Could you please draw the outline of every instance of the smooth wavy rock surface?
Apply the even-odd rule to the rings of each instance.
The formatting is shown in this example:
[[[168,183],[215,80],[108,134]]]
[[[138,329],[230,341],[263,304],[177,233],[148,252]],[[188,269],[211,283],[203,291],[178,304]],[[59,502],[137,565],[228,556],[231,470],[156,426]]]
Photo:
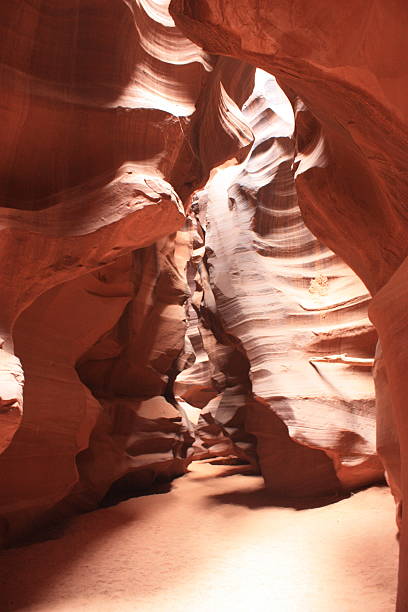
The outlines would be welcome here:
[[[272,4],[266,1],[242,0],[238,3],[227,0],[172,0],[171,10],[178,24],[202,47],[213,52],[241,58],[274,74],[291,97],[299,96],[310,111],[298,115],[297,146],[300,155],[297,186],[304,218],[309,228],[348,263],[359,275],[373,294],[386,287],[395,273],[401,282],[401,267],[408,254],[408,215],[407,208],[408,182],[406,169],[408,153],[408,72],[404,58],[408,52],[407,32],[408,18],[405,3],[401,0],[389,3],[361,1],[327,7],[318,1],[297,3],[282,1]],[[399,344],[407,341],[406,328],[399,326],[395,336],[391,336],[380,321],[387,320],[387,297],[371,310],[383,347],[385,374],[377,387],[385,389],[384,380],[391,381],[390,371],[400,367],[400,375],[389,383],[387,400],[382,394],[380,425],[387,429],[379,434],[380,453],[387,455],[386,464],[394,467],[394,484],[398,479],[399,452],[403,463],[408,449],[408,429],[405,406],[405,358]],[[408,605],[407,578],[408,533],[402,512],[402,552],[397,610],[406,610]],[[408,497],[408,475],[401,469],[401,486],[403,501]],[[393,283],[390,298],[399,292]]]
[[[10,541],[48,515],[89,508],[105,496],[112,483],[134,472],[134,487],[148,485],[159,475],[180,475],[189,461],[187,449],[192,441],[189,426],[171,403],[167,387],[184,340],[184,303],[188,296],[185,269],[190,256],[189,233],[178,232],[185,222],[184,208],[195,188],[204,184],[212,167],[232,157],[243,159],[253,138],[238,109],[251,87],[254,69],[236,60],[209,56],[182,34],[168,13],[168,2],[149,0],[77,0],[17,2],[6,0],[0,7],[0,70],[2,146],[0,152],[0,272],[3,282],[0,317],[0,483],[0,540]]]
[[[342,492],[380,478],[383,470],[375,454],[374,400],[371,373],[376,335],[366,316],[370,290],[375,295],[369,311],[380,335],[375,368],[379,425],[377,443],[398,508],[402,547],[399,611],[407,608],[408,539],[403,510],[408,484],[404,461],[408,448],[406,369],[407,145],[407,71],[403,62],[408,20],[403,0],[343,3],[328,7],[315,0],[295,2],[256,0],[173,0],[169,14],[169,0],[3,0],[0,7],[0,278],[0,544],[10,545],[50,522],[131,495],[159,481],[183,474],[194,456],[233,455],[260,468],[269,489],[286,496],[314,496]],[[289,98],[260,70],[255,78],[255,65],[275,75]]]
[[[369,314],[378,330],[381,341],[381,346],[377,356],[376,381],[379,417],[378,440],[379,451],[389,474],[390,485],[397,503],[397,523],[400,528],[400,558],[398,599],[397,610],[407,610],[408,594],[407,576],[408,568],[408,539],[406,527],[407,490],[406,471],[406,455],[408,447],[408,433],[406,425],[406,409],[408,386],[406,367],[408,356],[407,330],[408,326],[408,259],[406,259],[386,284],[375,296],[370,305]]]
[[[254,134],[255,140],[250,155],[243,164],[218,169],[197,201],[198,216],[205,230],[206,266],[210,291],[200,277],[204,293],[202,316],[211,308],[219,322],[212,329],[219,337],[235,339],[235,348],[240,347],[241,361],[229,359],[220,370],[236,368],[241,387],[235,386],[235,395],[228,397],[209,367],[222,362],[208,343],[208,330],[201,330],[202,343],[208,347],[205,353],[199,345],[197,362],[179,376],[176,389],[183,398],[196,406],[208,401],[199,421],[199,432],[202,436],[202,419],[214,427],[214,419],[227,434],[239,423],[256,438],[256,448],[262,472],[268,487],[282,494],[307,496],[343,488],[348,489],[377,480],[383,472],[375,451],[375,404],[370,364],[374,355],[376,334],[367,317],[368,292],[350,268],[317,240],[304,225],[296,197],[293,168],[295,154],[293,134],[294,118],[291,105],[272,77],[257,70],[255,90],[243,106],[243,114]],[[333,355],[346,355],[345,360],[326,358]],[[219,391],[214,400],[210,394]],[[232,354],[234,342],[230,341]]]
[[[293,3],[285,0],[272,3],[264,0],[172,0],[170,9],[178,24],[188,36],[210,52],[238,57],[274,74],[287,92],[299,96],[313,115],[312,120],[298,126],[298,149],[309,159],[298,172],[303,174],[297,186],[301,196],[300,203],[308,226],[359,274],[372,292],[384,284],[407,255],[406,229],[408,214],[404,203],[408,189],[406,170],[408,101],[407,95],[408,71],[401,57],[407,50],[406,32],[408,19],[405,3],[401,0],[385,4],[379,0],[368,2],[364,0],[327,7],[318,0]],[[322,127],[326,146],[318,146]]]

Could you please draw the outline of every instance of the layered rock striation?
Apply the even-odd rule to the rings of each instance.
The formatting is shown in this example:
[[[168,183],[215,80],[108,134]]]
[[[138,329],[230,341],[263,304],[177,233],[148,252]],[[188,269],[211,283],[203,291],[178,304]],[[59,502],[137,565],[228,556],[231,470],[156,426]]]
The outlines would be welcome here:
[[[406,168],[408,135],[407,125],[408,111],[407,100],[408,74],[403,59],[407,50],[406,30],[408,18],[404,3],[357,2],[326,7],[320,2],[278,2],[273,4],[251,0],[230,1],[172,0],[171,10],[177,22],[193,40],[209,51],[242,59],[273,73],[292,99],[299,95],[309,110],[298,115],[296,132],[299,157],[297,188],[304,219],[311,231],[346,261],[357,273],[374,295],[370,315],[378,330],[382,346],[377,374],[379,399],[379,451],[390,474],[390,481],[399,504],[408,496],[408,479],[404,468],[408,433],[405,405],[405,353],[401,345],[406,343],[406,330],[403,323],[405,274],[408,251],[408,216],[405,204],[408,188]],[[405,610],[408,604],[407,576],[408,532],[402,515],[400,576],[398,610]]]
[[[250,434],[267,487],[276,494],[295,496],[314,496],[347,490],[382,478],[382,468],[375,451],[375,406],[371,369],[377,336],[367,317],[368,292],[351,269],[313,236],[304,224],[298,204],[294,181],[295,143],[293,136],[294,117],[290,103],[272,77],[258,69],[255,88],[243,107],[243,114],[254,135],[254,144],[245,163],[218,168],[196,202],[197,216],[205,236],[205,252],[201,259],[200,285],[201,345],[196,341],[197,362],[179,375],[175,388],[182,397],[197,407],[206,406],[199,420],[199,432],[213,452],[220,452],[220,440],[208,438],[215,425],[234,443],[235,453],[242,457],[243,432]],[[231,380],[236,384],[227,385],[229,372]],[[210,372],[217,364],[218,371]],[[251,458],[247,447],[246,458]]]
[[[184,340],[184,303],[188,296],[185,269],[190,256],[189,233],[180,229],[186,224],[185,208],[194,189],[206,182],[211,167],[235,156],[242,158],[252,139],[237,107],[250,88],[254,69],[234,60],[209,56],[177,30],[164,2],[105,0],[15,3],[8,0],[1,5],[0,84],[2,95],[0,173],[0,236],[3,289],[0,310],[0,437],[1,539],[9,543],[42,520],[93,506],[104,497],[113,482],[135,472],[134,486],[148,486],[162,473],[170,477],[184,472],[192,433],[166,390]]]
[[[383,469],[375,453],[374,393],[371,372],[377,335],[367,318],[368,294],[382,288],[371,306],[372,317],[382,336],[383,352],[375,367],[383,422],[379,446],[395,496],[401,498],[400,458],[408,447],[396,432],[402,419],[403,395],[392,390],[402,373],[401,361],[389,367],[397,331],[389,320],[404,320],[403,269],[388,280],[406,255],[403,164],[405,129],[401,123],[403,102],[397,86],[405,76],[392,68],[393,47],[381,58],[372,42],[381,15],[387,34],[395,23],[397,45],[404,23],[396,23],[397,6],[366,8],[363,3],[320,13],[315,4],[292,7],[242,1],[172,0],[173,23],[166,0],[39,1],[21,4],[6,0],[1,7],[0,69],[2,141],[0,156],[0,237],[3,289],[0,310],[0,541],[8,546],[43,524],[150,487],[155,481],[183,474],[193,457],[232,455],[260,469],[272,498],[339,494],[380,478]],[[347,43],[333,45],[334,26],[354,18],[363,22]],[[253,65],[275,74],[288,95],[283,95],[274,78]],[[402,332],[397,353],[404,353]]]

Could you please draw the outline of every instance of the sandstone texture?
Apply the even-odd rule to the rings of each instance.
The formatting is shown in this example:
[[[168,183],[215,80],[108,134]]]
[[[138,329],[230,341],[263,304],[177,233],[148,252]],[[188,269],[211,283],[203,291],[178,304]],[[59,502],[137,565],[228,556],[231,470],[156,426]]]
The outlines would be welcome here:
[[[374,394],[371,371],[377,335],[367,317],[368,291],[350,268],[315,238],[303,223],[297,199],[293,171],[295,152],[294,115],[289,101],[272,77],[258,69],[253,93],[243,105],[243,114],[254,135],[254,145],[244,163],[220,168],[215,172],[193,205],[205,241],[205,251],[199,265],[200,277],[196,286],[201,288],[200,321],[192,320],[192,328],[200,332],[190,339],[198,357],[192,367],[181,372],[176,381],[175,390],[178,395],[202,410],[198,423],[198,433],[205,446],[215,454],[227,451],[226,441],[230,438],[236,455],[249,460],[256,455],[267,487],[276,494],[295,496],[313,496],[346,490],[380,479],[383,469],[376,455]]]
[[[0,80],[1,93],[0,220],[3,289],[0,310],[0,450],[0,535],[6,545],[24,535],[25,530],[76,510],[93,508],[108,492],[112,483],[133,473],[129,488],[149,487],[156,478],[182,474],[190,460],[191,428],[167,391],[177,357],[183,347],[185,328],[184,303],[188,297],[185,269],[190,256],[190,240],[184,207],[194,189],[206,182],[210,168],[234,156],[243,159],[252,137],[236,105],[250,90],[253,68],[234,60],[209,56],[190,41],[175,27],[164,2],[101,0],[17,3],[8,0],[1,5]]]
[[[402,2],[359,1],[327,7],[318,2],[268,2],[264,0],[32,0],[28,4],[5,0],[0,7],[0,126],[0,276],[3,280],[0,319],[0,545],[11,545],[48,523],[149,489],[154,484],[184,474],[192,459],[222,457],[248,463],[262,474],[269,499],[337,497],[387,476],[396,503],[402,546],[399,611],[407,607],[408,532],[403,513],[408,484],[403,461],[408,449],[408,428],[405,417],[407,341],[407,153],[408,74],[399,56],[406,47],[407,13]]]
[[[393,522],[393,502],[386,487],[371,487],[335,504],[299,511],[269,503],[271,495],[264,490],[262,477],[239,473],[236,466],[212,465],[213,460],[192,463],[188,474],[173,482],[172,490],[164,494],[144,496],[74,518],[59,538],[0,552],[0,607],[3,612],[29,609],[33,612],[86,612],[119,610],[123,612],[161,612],[164,605],[173,612],[197,611],[242,612],[252,609],[315,612],[375,611],[392,612],[395,608],[395,592],[398,549]]]
[[[355,270],[374,296],[369,313],[379,333],[382,357],[377,372],[377,389],[381,389],[379,402],[380,426],[387,429],[379,431],[379,450],[390,473],[389,478],[397,499],[402,493],[402,505],[408,494],[408,479],[404,468],[408,446],[408,429],[406,415],[406,354],[405,298],[408,221],[406,201],[408,191],[406,167],[407,161],[408,75],[406,64],[408,13],[403,1],[387,3],[361,1],[330,6],[317,2],[277,2],[272,5],[267,1],[242,0],[238,3],[227,0],[172,0],[171,10],[179,26],[189,32],[189,36],[208,51],[238,57],[274,74],[292,101],[299,97],[308,110],[298,114],[296,131],[298,156],[297,187],[303,218],[312,232],[339,255]],[[398,610],[406,610],[408,605],[407,574],[408,532],[402,513],[401,552]]]

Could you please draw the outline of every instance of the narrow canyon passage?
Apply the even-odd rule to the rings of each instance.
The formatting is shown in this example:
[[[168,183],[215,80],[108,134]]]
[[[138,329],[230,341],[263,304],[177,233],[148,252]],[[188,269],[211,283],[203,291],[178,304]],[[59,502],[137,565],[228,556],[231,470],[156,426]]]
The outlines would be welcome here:
[[[377,0],[324,5],[318,0],[33,0],[0,2],[0,278],[0,612],[183,611],[408,612],[408,473],[407,366],[408,360],[408,72],[405,66],[408,13],[402,0],[386,3]]]
[[[241,474],[248,466],[215,465],[209,460],[191,463],[188,474],[172,482],[171,492],[134,498],[111,507],[76,517],[57,539],[3,552],[1,557],[0,609],[4,612],[124,612],[247,611],[251,610],[285,612],[391,612],[395,606],[397,546],[393,521],[394,504],[387,487],[372,487],[334,504],[306,510],[273,506],[260,476]]]

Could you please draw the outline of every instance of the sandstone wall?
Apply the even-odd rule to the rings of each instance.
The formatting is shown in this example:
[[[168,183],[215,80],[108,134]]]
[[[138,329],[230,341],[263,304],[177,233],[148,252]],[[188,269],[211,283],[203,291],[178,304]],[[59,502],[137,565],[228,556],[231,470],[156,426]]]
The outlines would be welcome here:
[[[169,15],[166,2],[139,0],[34,1],[23,4],[7,0],[1,6],[0,68],[2,143],[0,154],[0,273],[4,283],[0,311],[0,538],[8,545],[45,523],[150,486],[157,480],[182,475],[193,456],[234,455],[259,467],[273,495],[310,496],[343,492],[381,477],[382,468],[375,455],[373,390],[370,371],[376,337],[367,319],[368,292],[343,260],[358,273],[372,293],[384,284],[406,255],[405,212],[401,205],[404,132],[396,86],[403,75],[392,73],[390,57],[379,58],[371,41],[376,31],[379,6],[367,11],[363,2],[334,17],[326,9],[321,16],[313,4],[289,11],[289,5],[174,0],[172,10],[184,34]],[[331,47],[337,18],[345,25],[351,17],[365,21],[349,43]],[[398,497],[400,482],[386,437],[380,449]],[[374,302],[372,315],[384,339],[387,315],[382,301]],[[381,388],[394,385],[389,371],[390,342],[383,342],[386,376],[378,378]],[[255,64],[277,75],[294,109],[271,78],[253,69]],[[385,30],[396,21],[397,5],[391,4],[385,14]],[[358,33],[365,42],[354,66]],[[402,400],[393,396],[383,413]]]
[[[0,539],[8,543],[23,535],[26,529],[74,510],[91,508],[105,496],[112,483],[132,474],[128,487],[149,486],[157,476],[182,474],[189,460],[190,430],[166,390],[184,341],[184,303],[188,295],[185,270],[190,256],[190,240],[184,211],[193,190],[206,182],[211,167],[235,156],[243,158],[252,138],[236,106],[251,88],[253,69],[235,60],[211,57],[192,43],[175,27],[165,4],[138,0],[35,1],[22,4],[7,0],[1,4],[0,83],[2,102],[0,113],[2,144],[0,155],[0,232],[2,295],[0,310],[0,442],[1,458]]]
[[[407,420],[405,416],[404,369],[407,362],[399,344],[406,342],[406,328],[398,323],[386,328],[390,313],[402,320],[400,306],[396,310],[393,297],[403,291],[404,262],[407,256],[408,213],[405,202],[408,190],[406,167],[407,160],[408,74],[406,66],[408,13],[402,0],[386,3],[366,0],[328,5],[319,1],[305,2],[242,0],[235,2],[228,0],[172,0],[171,11],[178,23],[190,37],[210,52],[241,58],[274,74],[292,100],[300,96],[309,111],[298,114],[297,129],[298,169],[297,189],[303,216],[309,228],[353,268],[375,296],[371,313],[383,345],[385,374],[389,384],[388,398],[381,405],[381,423],[395,423],[394,433],[380,435],[380,453],[386,449],[388,466],[394,465],[394,482],[398,482],[398,453],[401,452],[401,483],[403,503],[408,494],[408,482],[405,467]],[[407,580],[408,528],[402,513],[399,611],[408,607]],[[384,411],[393,411],[384,420]]]
[[[371,369],[377,335],[367,317],[368,291],[351,269],[316,239],[304,225],[297,201],[294,179],[295,143],[293,136],[294,115],[289,101],[271,76],[258,69],[254,91],[244,104],[243,114],[254,135],[254,144],[248,157],[242,164],[219,168],[212,176],[196,202],[196,214],[205,236],[199,283],[202,293],[195,339],[201,337],[196,364],[179,375],[176,385],[180,396],[197,407],[205,406],[198,423],[200,436],[215,453],[228,448],[226,438],[234,442],[232,452],[251,461],[250,437],[245,438],[244,431],[252,437],[252,455],[256,452],[267,487],[276,494],[304,497],[341,492],[380,479],[383,471],[375,450],[375,405]]]

